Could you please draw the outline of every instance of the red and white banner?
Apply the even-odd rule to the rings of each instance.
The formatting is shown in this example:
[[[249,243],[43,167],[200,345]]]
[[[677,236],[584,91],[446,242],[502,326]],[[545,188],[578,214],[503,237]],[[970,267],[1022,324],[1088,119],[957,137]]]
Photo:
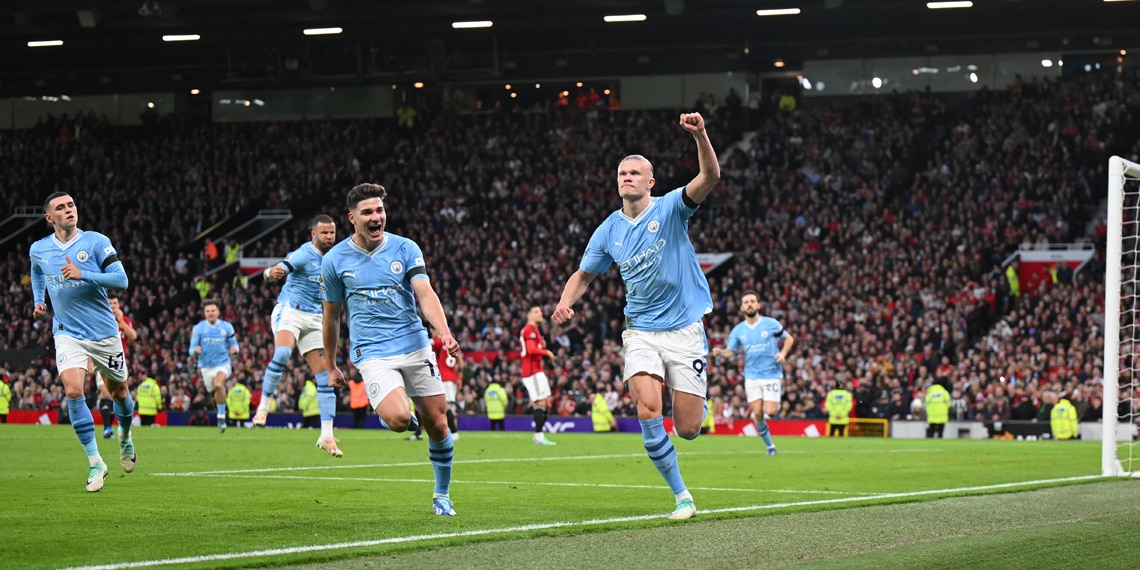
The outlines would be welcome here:
[[[275,265],[280,262],[283,258],[264,257],[243,257],[239,259],[240,271],[247,275],[253,275]]]
[[[697,258],[702,271],[707,274],[714,270],[733,256],[733,253],[697,253]]]
[[[1022,294],[1031,294],[1036,291],[1042,282],[1051,283],[1052,279],[1050,269],[1055,265],[1066,265],[1075,271],[1090,260],[1094,254],[1094,249],[1060,249],[1056,250],[1022,250],[1018,252],[1018,259],[1020,263],[1018,271],[1019,285]]]

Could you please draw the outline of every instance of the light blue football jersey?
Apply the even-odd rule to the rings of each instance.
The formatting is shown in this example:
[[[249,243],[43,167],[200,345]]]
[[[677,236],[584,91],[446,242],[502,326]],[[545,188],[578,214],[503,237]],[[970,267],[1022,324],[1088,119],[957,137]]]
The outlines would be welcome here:
[[[354,243],[351,236],[334,246],[324,257],[322,264],[321,296],[324,301],[343,303],[348,321],[351,361],[357,365],[368,359],[407,354],[430,346],[428,334],[419,317],[411,284],[412,280],[428,278],[422,252],[419,246],[410,239],[385,232],[383,243],[370,253]]]
[[[595,231],[588,244],[580,266],[586,273],[597,274],[604,272],[616,262],[627,288],[625,312],[627,329],[647,331],[673,331],[697,322],[712,309],[711,293],[688,235],[688,221],[697,208],[690,208],[683,202],[684,186],[659,197],[653,197],[649,206],[633,220],[619,210],[611,214]]]
[[[212,325],[206,320],[202,320],[194,326],[190,345],[190,354],[194,354],[195,347],[202,346],[202,352],[198,357],[198,368],[216,368],[231,364],[229,348],[238,346],[234,327],[227,321],[219,319]]]
[[[59,242],[54,233],[32,244],[30,248],[32,286],[35,304],[45,304],[45,292],[50,297],[54,314],[52,334],[86,340],[99,340],[119,335],[118,325],[108,301],[107,287],[89,281],[89,277],[114,271],[123,271],[115,249],[107,237],[98,232],[77,230],[77,235],[67,243]],[[81,270],[83,277],[79,280],[66,280],[62,274],[62,267],[67,264],[67,257]]]
[[[729,336],[727,348],[736,352],[743,350],[745,357],[744,375],[746,380],[764,380],[781,379],[783,375],[783,366],[774,359],[780,349],[778,340],[789,336],[780,322],[769,317],[761,316],[755,325],[749,325],[747,321],[743,321],[734,327]]]
[[[307,242],[291,253],[282,261],[277,264],[284,267],[288,273],[284,284],[278,297],[277,302],[303,312],[321,314],[323,310],[320,293],[320,277],[323,254],[311,242]]]

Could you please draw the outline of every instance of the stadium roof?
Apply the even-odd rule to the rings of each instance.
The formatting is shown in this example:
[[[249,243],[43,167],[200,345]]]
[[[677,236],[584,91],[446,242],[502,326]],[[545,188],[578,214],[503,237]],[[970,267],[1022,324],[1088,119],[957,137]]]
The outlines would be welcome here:
[[[0,6],[0,96],[54,88],[105,91],[177,87],[190,83],[201,86],[322,84],[327,82],[466,81],[560,77],[590,77],[731,70],[774,71],[773,61],[783,59],[791,70],[804,60],[1012,52],[1109,52],[1140,45],[1140,30],[1128,15],[1140,12],[1140,2],[1087,0],[976,0],[972,8],[932,10],[922,0],[80,0],[66,1],[8,0]],[[492,20],[490,29],[453,29],[453,21]],[[604,15],[645,14],[642,22],[605,23]],[[757,9],[800,8],[798,15],[758,17]],[[342,27],[341,34],[305,36],[304,28]],[[198,34],[199,41],[163,42],[163,35]],[[31,48],[29,41],[63,40],[62,46]]]

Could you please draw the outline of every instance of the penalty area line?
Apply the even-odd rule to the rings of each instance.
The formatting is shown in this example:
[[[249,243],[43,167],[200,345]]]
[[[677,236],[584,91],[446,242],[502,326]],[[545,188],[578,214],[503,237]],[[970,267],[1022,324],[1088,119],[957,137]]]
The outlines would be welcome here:
[[[288,555],[406,543],[462,537],[484,536],[552,529],[651,520],[665,518],[666,514],[647,515],[546,523],[448,533],[425,534],[381,539],[227,553],[74,567],[69,567],[64,570],[119,570],[133,568],[186,564]],[[1101,475],[1083,476],[921,491],[882,494],[860,497],[852,497],[714,509],[703,511],[711,514],[770,510],[783,508],[865,502],[878,500],[986,491],[1021,487],[1104,479]]]

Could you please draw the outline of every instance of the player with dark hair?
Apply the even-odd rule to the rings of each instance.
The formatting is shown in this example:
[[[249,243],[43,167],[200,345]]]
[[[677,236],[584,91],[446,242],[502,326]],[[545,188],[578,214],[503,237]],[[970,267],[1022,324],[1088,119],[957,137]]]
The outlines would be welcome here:
[[[459,356],[459,346],[450,331],[442,305],[430,282],[421,249],[413,240],[384,231],[388,214],[385,208],[386,190],[383,186],[367,183],[354,186],[347,195],[348,218],[355,231],[352,236],[336,245],[323,257],[321,276],[321,292],[323,303],[323,342],[330,386],[345,386],[346,378],[336,364],[342,309],[347,313],[351,360],[362,376],[371,405],[375,408],[382,427],[397,432],[415,428],[409,395],[422,415],[429,442],[429,457],[434,473],[433,511],[438,515],[453,516],[455,512],[449,493],[454,449],[453,440],[448,428],[443,384],[427,332],[417,311],[417,301],[431,327],[437,331],[443,347],[451,356]]]
[[[322,350],[322,320],[323,310],[320,297],[320,269],[323,258],[336,242],[336,224],[328,215],[317,215],[310,225],[311,240],[289,254],[284,260],[263,271],[266,281],[270,282],[284,278],[285,283],[281,290],[271,317],[271,325],[275,335],[275,349],[263,377],[262,396],[253,420],[253,425],[262,426],[266,424],[269,406],[295,347],[299,348],[316,379],[317,402],[320,413],[320,433],[316,446],[335,457],[343,457],[332,431],[336,412],[336,394],[328,384],[328,374]]]
[[[732,329],[726,348],[714,349],[713,356],[732,358],[736,351],[744,351],[745,394],[751,408],[754,423],[767,448],[767,455],[776,455],[776,448],[770,435],[767,418],[775,416],[779,409],[782,394],[783,364],[795,341],[778,320],[761,315],[763,305],[756,291],[746,291],[741,296],[741,311],[746,318]]]
[[[101,375],[95,368],[93,362],[88,363],[88,374],[92,375],[98,396],[98,405],[104,430],[103,437],[108,440],[114,435],[112,424],[114,418],[113,407],[113,400]],[[123,348],[124,358],[129,355],[129,345],[135,343],[138,338],[138,334],[131,319],[124,314],[121,307],[120,298],[118,292],[110,291],[108,295],[109,304],[117,322],[119,333]]]
[[[546,347],[545,342],[539,327],[544,320],[541,308],[535,306],[530,308],[527,314],[527,323],[520,332],[521,351],[520,356],[520,371],[523,384],[532,403],[532,410],[534,425],[534,434],[533,438],[535,445],[557,445],[545,437],[544,429],[550,408],[551,390],[549,381],[544,371],[544,358],[554,356]]]

